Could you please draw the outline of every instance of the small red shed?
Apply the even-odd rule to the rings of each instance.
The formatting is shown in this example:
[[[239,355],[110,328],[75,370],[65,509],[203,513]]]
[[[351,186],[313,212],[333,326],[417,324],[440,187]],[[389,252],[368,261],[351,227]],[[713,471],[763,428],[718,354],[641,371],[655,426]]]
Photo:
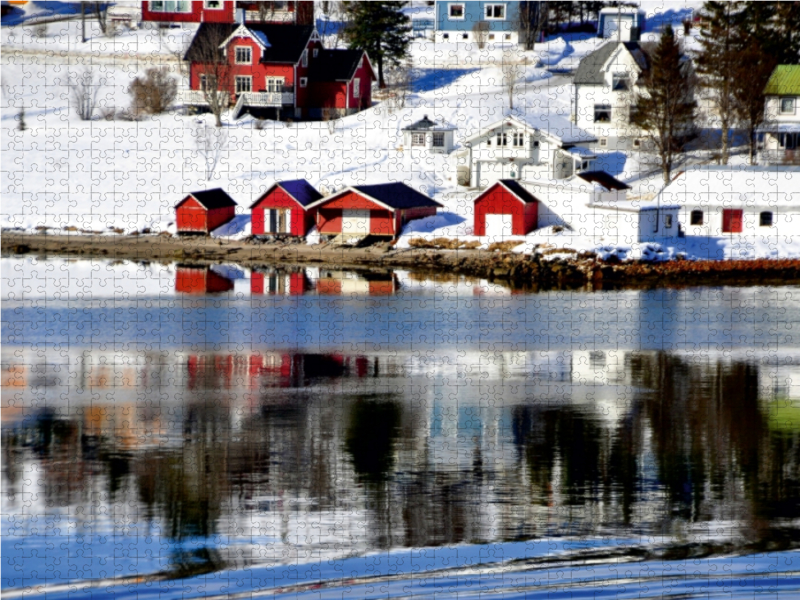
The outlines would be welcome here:
[[[271,186],[262,196],[251,205],[251,234],[256,235],[265,235],[286,234],[303,238],[315,222],[316,209],[306,210],[308,205],[322,198],[322,194],[303,179],[278,182]]]
[[[515,180],[504,179],[496,182],[477,197],[474,202],[474,235],[479,236],[489,235],[498,236],[524,235],[536,229],[538,220],[538,200]]]
[[[207,267],[179,266],[177,268],[175,288],[176,292],[188,294],[196,294],[219,293],[229,291],[234,288],[234,283],[229,279]]]
[[[210,190],[193,192],[188,195],[175,206],[177,227],[178,233],[209,233],[218,227],[228,222],[234,218],[237,204],[221,187]]]
[[[342,234],[354,237],[378,236],[397,237],[406,223],[412,220],[436,215],[439,203],[403,183],[388,183],[374,185],[352,186],[308,205],[306,209],[315,209],[317,213],[316,221],[318,232],[322,235],[338,235]]]

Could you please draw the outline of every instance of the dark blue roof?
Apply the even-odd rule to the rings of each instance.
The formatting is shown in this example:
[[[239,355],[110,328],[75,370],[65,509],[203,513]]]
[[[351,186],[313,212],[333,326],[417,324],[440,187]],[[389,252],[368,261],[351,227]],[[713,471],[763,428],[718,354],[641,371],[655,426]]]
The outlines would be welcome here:
[[[281,188],[282,188],[300,204],[304,207],[317,200],[323,197],[321,193],[304,179],[277,182]]]
[[[220,188],[215,188],[210,190],[205,190],[192,192],[177,204],[176,208],[182,204],[191,196],[195,198],[201,205],[210,210],[218,208],[222,208],[230,206],[236,206],[237,204],[225,191]]]
[[[417,191],[402,182],[371,185],[351,186],[356,190],[394,209],[403,209],[421,207],[440,207],[442,205],[425,195]]]
[[[520,184],[516,180],[504,179],[499,181],[503,185],[520,199],[526,203],[532,203],[538,200]]]

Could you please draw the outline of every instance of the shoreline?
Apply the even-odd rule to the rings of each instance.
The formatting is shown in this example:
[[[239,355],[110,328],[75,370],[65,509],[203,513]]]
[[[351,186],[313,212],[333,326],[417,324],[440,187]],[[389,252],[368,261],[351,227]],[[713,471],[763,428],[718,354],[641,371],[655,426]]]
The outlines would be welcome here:
[[[639,262],[603,262],[593,256],[577,255],[573,258],[555,258],[478,250],[390,249],[382,245],[360,248],[331,247],[325,244],[310,246],[300,243],[265,243],[194,236],[184,237],[157,235],[83,235],[26,233],[5,230],[0,237],[2,256],[22,256],[27,255],[60,256],[206,265],[231,262],[246,268],[312,266],[351,270],[404,269],[434,277],[464,276],[481,278],[529,291],[680,288],[703,286],[781,286],[800,285],[800,259],[761,259],[755,260]]]

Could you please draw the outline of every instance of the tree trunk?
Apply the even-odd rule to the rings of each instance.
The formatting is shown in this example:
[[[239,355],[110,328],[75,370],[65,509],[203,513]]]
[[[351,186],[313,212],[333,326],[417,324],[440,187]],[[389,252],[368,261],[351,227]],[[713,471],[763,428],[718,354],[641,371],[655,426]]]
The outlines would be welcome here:
[[[80,2],[81,14],[81,25],[82,39],[82,43],[86,43],[85,20],[85,2]]]
[[[379,88],[384,90],[387,86],[384,78],[383,59],[382,53],[377,55],[378,68]]]
[[[221,128],[223,124],[222,125],[221,116],[221,112],[215,112],[214,117],[215,115],[215,125],[217,128]]]
[[[729,139],[730,135],[730,128],[728,124],[727,120],[723,120],[721,124],[722,137],[721,142],[720,164],[724,165],[728,165],[730,151],[729,148],[730,143]]]

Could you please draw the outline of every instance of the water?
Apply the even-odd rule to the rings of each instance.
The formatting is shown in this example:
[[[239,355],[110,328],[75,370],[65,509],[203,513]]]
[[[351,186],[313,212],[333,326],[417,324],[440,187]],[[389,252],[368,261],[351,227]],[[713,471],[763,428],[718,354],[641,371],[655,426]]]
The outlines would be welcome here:
[[[255,273],[227,266],[204,267],[2,258],[3,596],[188,598],[212,596],[345,597],[739,597],[800,595],[797,561],[800,521],[800,350],[792,335],[800,324],[800,295],[795,288],[707,288],[676,291],[525,294],[485,282],[448,277],[428,281],[410,274],[301,269]]]

